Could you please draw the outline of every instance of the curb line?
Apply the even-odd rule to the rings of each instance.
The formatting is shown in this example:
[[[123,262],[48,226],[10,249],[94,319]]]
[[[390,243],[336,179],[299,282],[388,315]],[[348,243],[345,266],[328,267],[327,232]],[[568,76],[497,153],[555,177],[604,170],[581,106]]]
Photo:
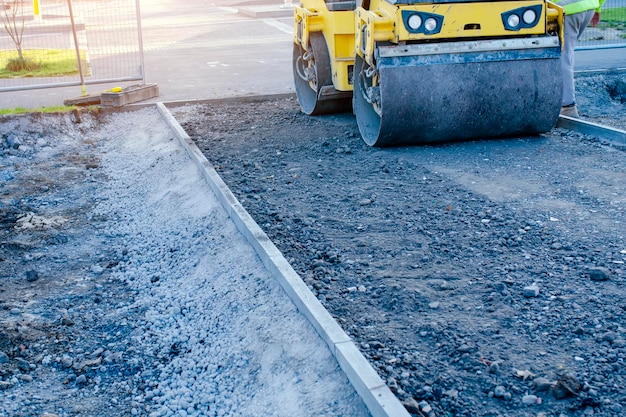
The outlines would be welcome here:
[[[621,144],[626,144],[626,131],[606,126],[599,125],[595,123],[576,118],[560,115],[557,121],[556,126],[592,136],[602,139]]]
[[[282,254],[244,208],[198,148],[163,103],[156,103],[157,109],[192,159],[224,208],[239,230],[253,247],[267,269],[280,284],[299,310],[308,320],[325,342],[352,385],[367,407],[373,417],[411,417],[408,412],[383,381],[353,342],[309,289],[297,273],[290,265]]]
[[[292,7],[287,7],[280,5],[253,5],[249,6],[241,6],[237,8],[238,13],[242,15],[258,19],[269,18],[292,17],[294,12]]]

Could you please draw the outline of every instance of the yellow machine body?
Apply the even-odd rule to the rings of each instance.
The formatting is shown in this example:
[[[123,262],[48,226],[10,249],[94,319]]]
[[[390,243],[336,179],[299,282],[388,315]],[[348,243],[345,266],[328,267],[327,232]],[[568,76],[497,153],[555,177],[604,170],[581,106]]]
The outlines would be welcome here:
[[[467,104],[482,115],[491,112],[497,104],[494,98],[482,100],[488,90],[509,83],[521,83],[517,90],[529,90],[526,105],[509,110],[526,113],[527,123],[520,119],[508,127],[501,119],[504,113],[497,113],[492,122],[500,124],[492,136],[503,136],[527,132],[531,134],[550,129],[556,121],[560,105],[561,75],[557,64],[563,39],[563,13],[560,7],[546,0],[433,2],[381,0],[340,1],[302,0],[300,6],[294,6],[294,78],[300,104],[307,114],[316,114],[353,109],[365,141],[374,146],[434,142],[491,136],[488,123],[470,130],[470,135],[455,136],[457,131],[467,130],[470,114],[463,115],[448,111],[448,107],[461,109],[463,103],[454,103],[454,88],[444,88],[447,97],[423,105],[425,90],[413,90],[413,85],[429,83],[435,76],[439,85],[456,84],[465,92],[474,75],[485,85],[472,86],[471,96],[460,94],[459,99],[471,97]],[[420,133],[429,128],[429,123],[415,124],[412,119],[429,117],[434,112],[438,112],[432,123],[460,126],[424,136]],[[543,78],[536,83],[531,76],[520,81],[518,75],[536,71],[534,78]],[[506,95],[515,90],[503,89],[501,102],[517,99]],[[549,114],[548,120],[534,121],[540,112]],[[490,71],[497,80],[486,79],[485,73]],[[540,102],[537,97],[548,103],[533,111]],[[406,104],[396,104],[400,94]],[[412,130],[416,132],[411,138],[404,137]],[[406,128],[398,129],[392,126],[404,124]]]

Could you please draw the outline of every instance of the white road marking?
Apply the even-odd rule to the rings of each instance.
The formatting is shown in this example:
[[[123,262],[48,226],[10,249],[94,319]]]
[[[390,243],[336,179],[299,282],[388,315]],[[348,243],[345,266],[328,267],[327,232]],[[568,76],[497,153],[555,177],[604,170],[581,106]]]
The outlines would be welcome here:
[[[267,18],[269,19],[263,19],[261,20],[262,22],[278,29],[283,32],[288,34],[291,35],[293,34],[293,27],[292,25],[288,25],[277,20],[272,18]]]

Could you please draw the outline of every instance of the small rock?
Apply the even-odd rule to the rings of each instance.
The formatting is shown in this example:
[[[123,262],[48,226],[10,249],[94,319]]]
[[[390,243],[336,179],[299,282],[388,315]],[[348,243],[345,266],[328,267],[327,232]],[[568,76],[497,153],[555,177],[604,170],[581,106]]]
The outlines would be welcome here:
[[[11,387],[11,383],[7,381],[0,381],[0,390],[5,390]]]
[[[99,265],[92,265],[90,269],[92,273],[97,274],[101,274],[104,270],[104,268]]]
[[[552,388],[553,396],[557,399],[562,399],[566,398],[570,396],[576,396],[580,391],[582,386],[580,382],[574,375],[570,374],[564,374],[560,375],[556,383]]]
[[[75,381],[77,385],[81,385],[86,383],[87,382],[87,378],[85,374],[84,374],[77,376]]]
[[[427,401],[421,401],[419,404],[419,406],[422,412],[427,414],[431,412],[432,410],[432,408]]]
[[[13,149],[18,149],[22,144],[18,137],[10,133],[7,138],[6,141],[9,147]]]
[[[618,334],[615,332],[610,331],[601,335],[600,338],[602,341],[606,341],[610,343],[612,343],[618,338]]]
[[[489,366],[489,373],[495,375],[500,375],[501,372],[499,363],[498,362],[494,362],[490,365]]]
[[[528,405],[533,405],[540,404],[541,402],[540,398],[534,395],[524,395],[522,399],[523,404]]]
[[[67,315],[66,315],[62,318],[61,323],[62,325],[67,326],[73,326],[74,324],[73,320]]]
[[[532,285],[524,287],[523,292],[523,296],[527,298],[537,297],[538,296],[540,291],[539,288],[536,283],[533,283]]]
[[[596,267],[594,268],[590,268],[588,272],[589,276],[592,281],[604,281],[609,280],[610,274],[608,269],[606,268],[600,267]]]
[[[398,385],[397,381],[393,378],[389,378],[387,385],[391,391],[395,394],[397,394],[398,390]]]
[[[37,271],[33,270],[30,270],[26,272],[26,280],[29,282],[33,282],[39,279],[39,275]]]
[[[542,377],[539,377],[535,379],[534,378],[533,383],[534,387],[537,392],[542,392],[547,391],[551,389],[553,385],[554,384],[547,379]]]
[[[468,353],[472,351],[472,347],[468,344],[462,343],[464,344],[460,345],[457,349],[457,352],[462,353]]]
[[[33,381],[33,377],[29,375],[23,374],[19,375],[18,374],[18,379],[19,379],[26,382],[31,382]]]
[[[30,364],[25,359],[21,358],[17,357],[19,358],[15,358],[15,360],[17,364],[18,369],[19,369],[22,371],[26,372],[30,370]]]
[[[91,358],[96,358],[102,355],[104,351],[104,348],[101,347],[95,350],[95,351],[90,354]]]
[[[431,302],[428,304],[429,308],[434,309],[435,309],[439,308],[440,304],[438,301],[433,301],[435,302]]]
[[[409,399],[402,402],[402,403],[406,410],[411,414],[418,414],[419,416],[420,410],[419,405],[415,399],[411,398]]]
[[[0,352],[0,364],[7,363],[9,362],[9,358],[7,354],[5,352],[1,351]]]
[[[376,349],[382,349],[385,347],[381,342],[377,341],[371,341],[367,344],[369,344],[371,348]]]
[[[458,390],[454,389],[451,389],[444,392],[443,395],[448,397],[452,399],[454,399],[459,396],[457,395],[459,394]]]
[[[102,357],[96,357],[98,358],[83,361],[79,363],[77,362],[73,363],[73,368],[76,370],[81,371],[89,367],[95,367],[99,366],[102,362]]]
[[[503,387],[505,386],[496,386],[496,388],[494,390],[494,396],[497,398],[502,398],[504,395],[506,391],[507,390]]]
[[[68,368],[72,367],[73,363],[73,360],[68,356],[63,356],[61,360],[61,363],[64,368]]]

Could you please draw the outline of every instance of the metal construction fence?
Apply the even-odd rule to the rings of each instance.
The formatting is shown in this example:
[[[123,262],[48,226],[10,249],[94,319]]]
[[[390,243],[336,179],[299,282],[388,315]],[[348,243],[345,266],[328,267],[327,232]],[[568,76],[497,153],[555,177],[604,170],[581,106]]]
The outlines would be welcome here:
[[[140,4],[140,0],[0,0],[0,92],[61,87],[136,81],[144,83],[145,75]],[[621,50],[612,51],[608,49],[626,47],[626,0],[605,0],[600,21],[586,29],[576,49],[607,49],[606,53],[626,53]],[[281,0],[267,0],[268,4]]]
[[[626,0],[606,0],[603,5],[600,14],[600,21],[586,28],[579,41],[577,49],[598,49],[605,48],[626,47]]]
[[[70,86],[81,86],[114,82],[144,80],[143,52],[139,0],[0,0],[0,15],[2,19],[0,30],[0,92]]]

